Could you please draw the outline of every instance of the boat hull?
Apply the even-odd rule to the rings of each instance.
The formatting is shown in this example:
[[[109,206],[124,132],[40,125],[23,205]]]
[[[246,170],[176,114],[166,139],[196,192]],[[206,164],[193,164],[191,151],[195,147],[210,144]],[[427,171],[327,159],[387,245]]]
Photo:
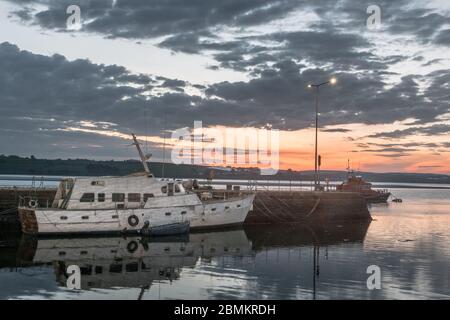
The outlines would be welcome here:
[[[155,227],[151,228],[148,229],[148,233],[144,232],[142,232],[143,235],[154,236],[168,236],[184,234],[188,233],[190,229],[190,224],[187,220],[186,222],[178,223],[174,223],[162,226]]]
[[[368,204],[369,203],[387,203],[388,199],[391,194],[389,193],[378,193],[374,194],[368,194],[370,195],[363,194]]]

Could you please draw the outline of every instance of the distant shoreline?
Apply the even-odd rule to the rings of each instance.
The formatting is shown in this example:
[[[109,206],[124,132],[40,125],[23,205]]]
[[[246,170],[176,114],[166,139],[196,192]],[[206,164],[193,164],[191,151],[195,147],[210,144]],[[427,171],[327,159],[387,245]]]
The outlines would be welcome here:
[[[54,160],[31,157],[5,156],[0,154],[0,175],[7,176],[33,176],[37,177],[46,176],[68,177],[79,176],[121,176],[143,171],[141,162],[135,160],[113,161],[115,160],[101,161],[81,159]],[[299,171],[291,170],[279,170],[276,175],[262,176],[258,168],[235,168],[211,167],[185,164],[177,165],[171,163],[149,162],[150,168],[153,174],[157,177],[176,177],[183,179],[199,179],[230,180],[299,181],[314,181],[314,170]],[[402,183],[413,184],[417,183],[428,184],[450,184],[450,175],[425,173],[389,173],[357,172],[366,180],[373,183]],[[322,180],[336,181],[344,181],[347,176],[347,171],[323,170],[319,174]]]
[[[31,187],[26,184],[21,185],[17,184],[3,185],[2,182],[11,182],[16,181],[27,182],[31,185],[34,177],[35,186],[42,182],[58,182],[64,178],[76,178],[73,176],[41,176],[19,175],[4,175],[0,174],[0,188],[11,188],[15,187],[19,188],[23,187],[24,188]],[[381,182],[373,182],[373,189],[407,189],[450,190],[450,185],[443,184],[417,183]],[[292,187],[293,188],[308,188],[312,187],[312,181],[284,180],[268,180],[260,179],[256,181],[252,181],[253,186],[274,188],[281,187],[284,189]],[[249,186],[249,181],[241,179],[213,179],[211,185],[224,186],[228,184],[237,185],[244,187]],[[338,181],[329,181],[330,185],[335,185],[341,183]],[[198,179],[201,184],[204,184],[208,183],[206,179]],[[326,186],[326,182],[322,181],[322,185]],[[88,178],[90,176],[81,176],[84,178]],[[47,188],[52,186],[46,185]]]

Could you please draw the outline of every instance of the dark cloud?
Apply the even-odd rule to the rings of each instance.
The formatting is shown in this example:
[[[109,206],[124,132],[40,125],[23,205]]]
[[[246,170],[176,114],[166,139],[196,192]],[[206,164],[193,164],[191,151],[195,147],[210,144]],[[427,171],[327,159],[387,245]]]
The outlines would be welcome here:
[[[8,119],[29,117],[34,119],[35,129],[51,129],[65,121],[79,121],[108,122],[116,124],[122,132],[133,131],[161,134],[164,117],[168,119],[168,130],[192,125],[195,120],[202,120],[205,125],[257,126],[261,127],[269,123],[275,128],[291,130],[309,127],[313,122],[313,92],[307,89],[308,83],[321,81],[328,78],[331,72],[324,69],[308,69],[302,64],[289,60],[282,60],[269,67],[260,69],[258,76],[247,82],[224,82],[206,86],[195,86],[205,92],[205,97],[190,95],[183,90],[189,84],[181,80],[131,73],[122,67],[113,65],[98,65],[85,60],[68,61],[63,56],[57,55],[50,57],[19,50],[16,46],[4,42],[0,47],[0,64],[2,71],[0,75],[0,87],[4,129],[14,129],[21,126],[12,125]],[[427,102],[419,92],[413,77],[404,77],[400,83],[388,90],[384,89],[385,84],[377,74],[363,76],[347,73],[337,73],[338,85],[321,88],[320,97],[321,127],[358,122],[363,123],[390,123],[396,120],[414,118],[424,122],[432,120],[437,116],[448,111],[448,94],[445,88],[448,75],[444,73],[434,74],[434,87],[429,94],[437,98],[432,103]],[[407,132],[378,134],[395,136],[414,133],[416,129],[412,128]],[[37,119],[51,119],[55,121],[37,121]]]
[[[351,130],[343,128],[331,128],[329,129],[324,129],[320,130],[323,132],[336,133],[344,133],[351,132]]]
[[[446,46],[450,46],[450,29],[447,29],[440,31],[434,40],[436,44],[444,45]],[[447,22],[450,23],[450,21]]]
[[[83,30],[103,34],[109,37],[132,38],[152,38],[161,36],[191,32],[207,32],[218,26],[239,27],[257,25],[281,18],[300,5],[302,1],[292,0],[229,0],[225,2],[218,0],[193,0],[189,1],[181,0],[150,1],[144,0],[119,0],[115,1],[109,0],[31,0],[22,2],[29,7],[35,4],[44,5],[33,13],[33,21],[42,27],[62,31],[66,31],[66,7],[76,4],[80,6],[84,23]]]
[[[429,143],[417,142],[397,143],[377,143],[368,142],[358,145],[361,147],[367,147],[372,146],[388,148],[391,147],[405,147],[407,148],[414,147],[435,148],[444,146],[446,144],[438,143]]]
[[[2,113],[0,120],[0,132],[9,139],[1,139],[0,149],[6,153],[16,153],[19,145],[21,154],[49,152],[60,149],[60,155],[88,154],[94,153],[99,156],[121,155],[120,148],[114,149],[111,143],[106,143],[108,138],[90,132],[68,131],[72,128],[85,130],[116,131],[128,133],[135,132],[140,134],[162,132],[162,118],[165,111],[164,102],[170,104],[178,100],[178,108],[189,104],[192,99],[170,90],[176,85],[181,86],[184,82],[138,74],[132,74],[123,67],[111,65],[94,64],[87,60],[80,60],[69,61],[60,55],[44,56],[20,50],[17,46],[7,43],[1,43],[0,48],[0,102]],[[153,101],[150,94],[155,88],[167,91],[160,99],[159,104]]]
[[[398,158],[408,156],[411,154],[407,153],[400,153],[386,154],[380,153],[382,154],[377,154],[377,156],[382,157],[394,158]]]
[[[442,59],[436,58],[438,59],[433,59],[421,65],[424,66],[429,66],[440,62],[444,59]]]
[[[24,9],[14,12],[25,20],[29,20],[31,15],[35,23],[48,29],[64,30],[67,16],[66,9],[69,5],[78,4],[82,9],[86,31],[102,33],[110,37],[147,38],[191,32],[209,32],[218,27],[241,27],[262,25],[274,20],[282,18],[296,10],[315,13],[324,19],[312,25],[317,29],[327,30],[331,28],[359,30],[366,27],[367,9],[369,5],[373,5],[373,1],[367,0],[345,0],[337,3],[325,0],[314,1],[304,0],[250,0],[246,1],[230,0],[225,2],[218,0],[195,0],[191,1],[177,0],[154,1],[136,0],[28,0],[20,2]],[[449,22],[449,18],[437,12],[406,0],[391,1],[387,0],[379,0],[376,4],[380,7],[382,15],[382,22],[391,33],[413,34],[424,38],[428,38]],[[30,10],[37,4],[41,5],[34,12]]]
[[[408,148],[398,147],[386,147],[388,148],[374,149],[369,149],[363,150],[361,151],[368,152],[378,152],[383,153],[387,152],[400,153],[417,151],[417,149]]]
[[[76,4],[80,6],[84,23],[82,31],[98,33],[111,38],[122,38],[145,39],[164,37],[159,46],[178,52],[195,54],[211,51],[222,67],[245,71],[249,68],[283,59],[306,59],[315,64],[333,63],[336,70],[362,69],[383,70],[389,65],[407,58],[399,55],[382,59],[372,54],[372,43],[362,36],[362,31],[366,31],[367,7],[373,3],[367,0],[361,1],[344,0],[336,4],[332,1],[284,0],[233,0],[224,2],[219,0],[197,0],[193,1],[175,0],[158,1],[134,0],[101,0],[97,1],[87,0],[29,0],[22,2],[23,9],[11,12],[22,20],[34,23],[46,29],[66,31],[66,8],[70,5]],[[434,33],[449,22],[449,18],[431,10],[412,6],[406,0],[394,1],[382,0],[377,2],[382,11],[382,24],[387,31],[395,35],[408,34],[416,36],[419,42],[428,42]],[[272,21],[286,17],[296,12],[300,20],[305,13],[314,12],[321,18],[320,22],[313,22],[307,31],[270,31],[266,33],[249,37],[241,36],[239,30],[244,30],[251,26],[264,26]],[[230,40],[225,41],[217,36],[218,31],[234,27],[236,35]],[[448,35],[443,30],[435,41],[444,43]],[[272,45],[254,43],[271,41]]]
[[[3,130],[16,130],[25,126],[24,117],[33,118],[26,123],[31,132],[46,132],[85,120],[115,123],[122,132],[135,131],[139,133],[160,134],[166,117],[169,129],[191,126],[194,120],[202,120],[204,125],[263,126],[269,123],[276,128],[290,130],[310,127],[313,122],[314,93],[306,89],[309,83],[327,80],[332,74],[338,77],[338,85],[320,88],[320,124],[327,132],[348,132],[343,129],[327,129],[326,126],[354,123],[383,124],[414,118],[413,128],[376,134],[369,137],[397,138],[415,134],[441,134],[449,131],[442,127],[425,131],[419,125],[436,121],[439,116],[449,112],[450,94],[450,70],[440,70],[421,76],[413,74],[403,77],[393,85],[387,85],[386,78],[395,74],[390,67],[400,62],[414,60],[426,66],[441,62],[438,58],[426,62],[422,55],[403,52],[380,56],[376,54],[376,42],[366,30],[367,8],[371,1],[353,1],[261,0],[240,1],[196,0],[191,1],[179,0],[154,1],[140,0],[77,0],[29,0],[20,2],[17,10],[11,13],[25,22],[35,24],[45,29],[65,31],[67,5],[80,4],[84,25],[81,31],[95,33],[111,38],[157,39],[160,47],[191,54],[207,54],[216,59],[209,69],[227,68],[247,73],[251,80],[238,82],[222,82],[210,85],[189,84],[183,80],[131,73],[123,67],[94,64],[87,60],[69,61],[59,55],[48,57],[35,55],[8,44],[0,45],[0,88],[3,117],[0,121]],[[395,1],[381,0],[376,3],[382,8],[382,32],[394,35],[408,35],[414,43],[448,45],[448,32],[442,28],[449,20],[444,14],[410,4],[405,0]],[[262,26],[295,12],[300,20],[305,13],[313,12],[321,19],[303,30],[277,28],[248,34],[247,27]],[[188,85],[201,90],[206,96],[188,95]],[[225,30],[231,35],[225,40],[218,35]],[[419,86],[419,82],[430,84],[426,88]]]
[[[430,12],[430,10],[420,8],[420,9],[403,10],[403,11],[398,10],[397,13],[402,13],[392,16],[389,22],[389,31],[394,34],[414,34],[421,42],[429,42],[437,31],[443,26],[450,23],[450,18],[434,12]]]
[[[450,134],[450,125],[444,124],[437,124],[427,127],[411,127],[406,129],[398,130],[387,132],[382,132],[367,136],[370,138],[403,138],[412,135],[423,135],[430,136],[435,135]]]
[[[445,95],[432,102],[428,101],[419,91],[418,84],[413,76],[403,77],[399,83],[389,89],[385,88],[385,83],[379,75],[375,74],[358,75],[351,73],[335,73],[331,70],[323,69],[306,69],[291,60],[285,60],[259,71],[259,76],[254,78],[247,82],[225,82],[212,85],[204,92],[211,96],[216,96],[227,101],[232,101],[239,104],[243,111],[253,109],[259,114],[265,114],[272,124],[283,129],[299,129],[311,125],[314,105],[312,90],[306,90],[308,83],[316,83],[328,79],[332,74],[336,76],[338,80],[337,86],[322,86],[320,93],[320,122],[322,126],[349,123],[365,123],[370,124],[391,123],[397,120],[418,119],[417,123],[425,123],[435,120],[437,116],[448,112],[448,101],[443,84],[441,89],[429,95],[437,97],[439,93]],[[439,79],[435,79],[437,87]]]

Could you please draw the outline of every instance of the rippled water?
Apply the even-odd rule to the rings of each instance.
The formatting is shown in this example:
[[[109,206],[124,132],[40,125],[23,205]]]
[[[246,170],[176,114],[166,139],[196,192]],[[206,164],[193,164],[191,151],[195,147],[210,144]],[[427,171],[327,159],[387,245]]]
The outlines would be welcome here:
[[[194,234],[182,238],[161,239],[157,241],[134,238],[33,239],[33,238],[2,235],[0,247],[0,299],[57,299],[61,298],[90,299],[321,299],[450,299],[450,190],[391,189],[395,195],[405,202],[371,206],[372,223],[316,225],[288,225]],[[69,265],[79,265],[82,271],[81,282],[82,290],[73,291],[66,288],[67,275],[65,271]],[[378,265],[381,270],[381,290],[368,290],[366,283],[368,276],[366,270],[369,265]]]

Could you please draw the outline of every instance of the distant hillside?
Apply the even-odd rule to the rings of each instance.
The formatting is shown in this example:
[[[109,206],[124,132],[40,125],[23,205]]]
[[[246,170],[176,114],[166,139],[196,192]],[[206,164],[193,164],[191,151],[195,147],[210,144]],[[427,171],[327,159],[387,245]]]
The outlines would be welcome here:
[[[136,160],[114,161],[99,161],[83,159],[70,159],[66,160],[56,159],[52,160],[46,159],[38,159],[32,156],[28,157],[8,156],[0,155],[0,174],[35,175],[80,176],[95,176],[108,175],[119,176],[142,171],[142,164]],[[197,178],[205,179],[211,176],[216,179],[273,180],[301,180],[306,181],[314,179],[314,171],[304,171],[280,170],[278,174],[271,176],[261,176],[258,168],[212,168],[204,166],[164,164],[164,177]],[[370,182],[434,183],[450,184],[450,176],[441,174],[405,173],[378,173],[362,172],[358,173]],[[346,177],[346,171],[321,171],[322,179],[327,178],[332,181],[343,181]],[[155,176],[163,177],[163,164],[158,162],[151,162],[150,167]]]
[[[419,173],[383,173],[363,172],[359,172],[356,174],[363,176],[367,181],[374,182],[384,182],[407,183],[419,183],[442,184],[450,184],[450,175],[441,174]],[[339,181],[346,179],[347,173],[346,171],[321,171],[321,177],[328,177],[330,180]],[[302,174],[312,176],[314,175],[314,171],[302,171]]]

